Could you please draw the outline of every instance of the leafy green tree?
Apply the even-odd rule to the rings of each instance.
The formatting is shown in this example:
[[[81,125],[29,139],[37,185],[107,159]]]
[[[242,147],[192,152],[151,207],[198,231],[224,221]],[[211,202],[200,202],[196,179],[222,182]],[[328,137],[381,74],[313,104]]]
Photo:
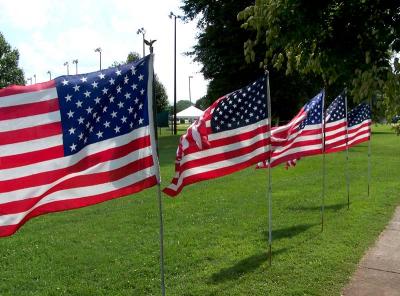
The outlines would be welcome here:
[[[154,77],[155,92],[157,108],[157,112],[167,111],[169,108],[168,96],[166,90],[165,86],[161,83],[156,73]],[[130,52],[127,57],[127,60],[124,62],[116,62],[118,61],[113,62],[112,67],[115,67],[126,63],[130,63],[138,60],[141,58],[139,54],[135,52]]]
[[[177,113],[178,113],[183,110],[193,105],[192,104],[189,100],[179,100],[176,105]]]
[[[271,64],[275,69],[284,70],[286,74],[315,75],[317,79],[322,80],[328,93],[337,93],[346,85],[355,101],[360,101],[366,99],[387,97],[389,101],[395,99],[395,94],[398,90],[398,76],[394,73],[391,63],[393,53],[400,50],[400,5],[399,1],[381,0],[328,0],[324,1],[284,0],[256,0],[254,4],[248,7],[239,13],[238,18],[244,22],[242,27],[257,35],[245,42],[246,59],[264,64]],[[258,52],[260,47],[264,48],[263,53]]]
[[[19,57],[19,53],[17,49],[12,49],[5,39],[2,33],[0,31],[0,88],[2,88],[13,84],[17,84],[21,85],[25,84],[24,75],[23,71],[18,66]]]
[[[264,70],[257,63],[249,60],[246,64],[243,45],[249,38],[256,38],[256,33],[252,33],[241,28],[242,23],[237,20],[237,14],[249,5],[254,4],[254,0],[226,0],[222,1],[214,0],[184,0],[182,8],[185,14],[186,20],[198,19],[198,28],[200,32],[197,38],[197,43],[189,54],[198,62],[202,64],[201,71],[205,78],[210,80],[206,95],[197,104],[201,109],[205,109],[220,97],[248,84],[262,75]],[[284,71],[275,69],[268,64],[270,75],[272,110],[274,116],[286,120],[290,119],[298,110],[303,103],[322,88],[322,82],[313,75],[292,75],[286,76]],[[264,52],[264,48],[255,46],[254,50],[260,55]]]

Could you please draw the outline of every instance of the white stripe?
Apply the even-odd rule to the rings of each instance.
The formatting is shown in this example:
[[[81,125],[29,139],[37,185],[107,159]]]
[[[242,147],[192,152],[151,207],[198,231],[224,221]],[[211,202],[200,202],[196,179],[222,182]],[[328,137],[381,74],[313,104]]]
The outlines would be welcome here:
[[[12,131],[16,131],[20,129],[38,126],[42,125],[61,121],[61,117],[58,109],[57,111],[36,115],[7,120],[0,121],[0,132]]]
[[[92,174],[97,173],[106,172],[120,168],[132,162],[146,157],[152,154],[150,146],[134,151],[127,155],[118,159],[109,160],[104,162],[99,163],[82,171],[77,172],[69,174],[51,183],[34,187],[26,188],[8,192],[0,193],[0,204],[36,197],[40,196],[50,189],[66,180],[73,178],[77,176],[83,176]]]
[[[345,135],[338,136],[331,139],[325,141],[325,144],[328,145],[342,140],[346,140],[346,135],[344,134]],[[329,149],[336,148],[334,147],[329,147]]]
[[[353,129],[350,131],[349,129],[348,134],[349,138],[350,137],[356,134],[361,132],[364,133],[369,133],[370,128],[369,126],[365,126],[365,127],[357,129]]]
[[[272,163],[278,160],[283,157],[288,155],[293,154],[300,152],[305,152],[307,151],[319,149],[322,153],[322,144],[316,144],[314,145],[310,145],[293,148],[290,149],[276,156],[274,155],[271,159],[271,163]]]
[[[362,139],[367,139],[369,138],[369,134],[365,133],[361,134],[356,137],[348,142],[348,145],[352,145],[355,142]]]
[[[109,139],[96,143],[90,144],[76,154],[33,164],[25,166],[1,170],[0,171],[0,181],[13,179],[53,170],[56,169],[60,169],[71,166],[75,164],[85,157],[107,149],[118,147],[127,144],[135,139],[149,135],[149,127],[147,126],[134,130],[130,133]]]
[[[243,163],[254,157],[263,153],[267,151],[265,147],[261,147],[257,149],[252,151],[247,154],[226,160],[218,161],[220,162],[215,162],[201,166],[193,167],[195,168],[190,168],[182,172],[179,176],[178,181],[176,185],[171,183],[168,188],[175,191],[180,187],[184,179],[190,176],[202,173],[209,172],[219,169],[226,168],[238,164]]]
[[[372,122],[370,120],[366,120],[356,125],[349,127],[348,126],[348,130],[349,132],[357,129],[364,124]]]
[[[268,126],[268,122],[266,118],[262,120],[257,122],[256,123],[234,129],[221,132],[219,132],[213,133],[208,135],[208,139],[209,141],[213,141],[219,139],[221,139],[252,131],[260,127],[264,126]]]
[[[59,146],[63,144],[62,139],[62,135],[60,134],[54,136],[28,141],[4,145],[0,145],[0,153],[1,157],[9,156],[36,151],[48,148]]]
[[[7,107],[21,105],[25,104],[32,103],[40,102],[52,99],[57,98],[57,92],[55,87],[51,88],[27,93],[23,93],[0,97],[0,108],[3,107]]]
[[[317,140],[321,140],[321,144],[317,144],[321,146],[321,150],[322,148],[322,139],[321,134],[316,134],[318,135],[313,135],[303,136],[297,137],[290,145],[284,146],[274,147],[272,154],[273,157],[280,155],[281,153],[285,153],[287,150],[301,148],[301,147],[294,148],[292,148],[292,146],[299,142],[306,141]],[[302,147],[305,147],[310,146],[308,145],[303,145]]]
[[[254,136],[255,137],[243,141],[237,142],[230,144],[213,148],[208,149],[200,151],[185,155],[180,162],[180,166],[187,162],[189,161],[201,159],[209,157],[215,155],[236,150],[243,148],[249,147],[251,145],[260,141],[268,139],[268,133],[264,133],[262,134],[258,134]],[[268,151],[267,146],[265,148],[267,152]]]
[[[87,197],[94,195],[106,193],[111,192],[130,185],[137,183],[146,179],[154,175],[154,168],[148,168],[129,175],[119,180],[108,183],[91,186],[74,188],[57,192],[52,193],[48,195],[37,203],[34,207],[27,211],[15,214],[4,215],[0,216],[0,226],[14,225],[19,223],[27,215],[36,208],[42,205],[57,201],[64,201]]]

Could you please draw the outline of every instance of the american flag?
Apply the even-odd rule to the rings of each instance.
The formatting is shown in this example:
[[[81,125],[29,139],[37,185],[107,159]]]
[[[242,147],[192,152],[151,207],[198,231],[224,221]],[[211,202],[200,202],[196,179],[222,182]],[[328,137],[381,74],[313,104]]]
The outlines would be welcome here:
[[[152,56],[149,56],[134,63],[87,74],[62,76],[48,82],[27,86],[14,86],[0,90],[0,236],[10,236],[29,219],[42,214],[87,206],[143,190],[156,184],[158,179],[158,161],[155,155],[151,97],[153,70]]]
[[[264,159],[268,158],[269,132],[267,116],[267,104],[265,87],[266,79],[262,78],[253,83],[220,98],[204,111],[203,115],[189,127],[185,135],[181,137],[177,152],[175,170],[175,176],[169,186],[163,190],[168,195],[175,196],[187,185],[209,179],[220,177],[248,167]]]
[[[352,146],[369,140],[371,135],[371,127],[370,129],[371,121],[371,110],[369,104],[362,103],[353,109],[348,113],[348,146]]]
[[[341,151],[346,149],[347,144],[346,133],[347,126],[346,111],[347,111],[346,100],[344,94],[341,94],[334,100],[326,110],[325,127],[325,153],[329,153]]]
[[[319,154],[322,152],[323,146],[322,108],[324,97],[324,92],[322,91],[306,104],[303,107],[300,111],[288,124],[272,129],[271,144],[272,144],[271,163],[271,167],[274,167],[280,164],[288,161],[292,161],[301,157]],[[264,168],[269,166],[269,162],[265,160],[258,163],[257,168]]]

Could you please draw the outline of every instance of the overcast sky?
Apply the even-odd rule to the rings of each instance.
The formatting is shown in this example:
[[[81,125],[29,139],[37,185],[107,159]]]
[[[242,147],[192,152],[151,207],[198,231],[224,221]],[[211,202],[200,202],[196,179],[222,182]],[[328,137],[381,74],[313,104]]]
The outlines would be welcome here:
[[[13,48],[18,48],[20,55],[20,66],[24,71],[26,79],[36,74],[37,82],[42,82],[49,79],[48,70],[52,71],[52,78],[66,74],[66,68],[64,62],[69,61],[71,74],[75,74],[75,67],[71,60],[78,59],[78,73],[84,73],[99,70],[99,54],[93,51],[98,47],[102,47],[102,67],[108,67],[115,61],[124,61],[130,51],[135,51],[142,55],[142,35],[137,35],[137,28],[145,27],[146,33],[146,38],[158,40],[155,44],[155,70],[167,90],[169,101],[173,102],[173,43],[174,25],[173,20],[168,17],[170,11],[180,15],[179,7],[181,4],[179,0],[149,0],[143,1],[121,0],[116,1],[98,0],[73,0],[65,1],[37,0],[33,1],[13,0],[0,0],[0,30]],[[177,20],[177,100],[188,99],[189,95],[188,77],[192,75],[191,84],[192,103],[205,94],[207,83],[199,72],[200,65],[192,62],[191,58],[184,56],[185,52],[190,51],[195,43],[197,31],[195,22],[185,23]]]

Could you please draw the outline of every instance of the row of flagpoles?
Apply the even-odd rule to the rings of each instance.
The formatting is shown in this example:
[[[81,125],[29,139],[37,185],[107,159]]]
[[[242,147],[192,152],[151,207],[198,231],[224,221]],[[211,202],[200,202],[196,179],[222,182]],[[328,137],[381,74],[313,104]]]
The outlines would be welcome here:
[[[31,218],[47,213],[83,207],[138,192],[157,184],[160,222],[160,267],[162,295],[165,295],[163,228],[163,213],[155,115],[153,76],[153,56],[151,47],[151,55],[133,63],[86,74],[62,76],[48,82],[25,86],[13,86],[0,90],[0,141],[2,145],[0,159],[0,236],[7,236],[12,234]],[[347,114],[347,94],[339,95],[325,111],[325,91],[321,92],[308,102],[287,125],[272,127],[269,75],[267,70],[264,76],[251,84],[217,99],[188,129],[180,138],[176,158],[174,179],[162,192],[175,197],[187,185],[227,175],[255,165],[259,168],[268,168],[268,180],[267,193],[269,234],[268,239],[270,265],[272,256],[272,168],[280,164],[294,165],[302,157],[323,154],[321,222],[323,230],[325,189],[325,154],[345,150],[348,163],[348,148],[370,139],[370,106],[362,103]],[[371,148],[369,143],[368,154],[368,195],[370,188],[370,162]],[[348,206],[350,201],[348,171],[347,182]]]

